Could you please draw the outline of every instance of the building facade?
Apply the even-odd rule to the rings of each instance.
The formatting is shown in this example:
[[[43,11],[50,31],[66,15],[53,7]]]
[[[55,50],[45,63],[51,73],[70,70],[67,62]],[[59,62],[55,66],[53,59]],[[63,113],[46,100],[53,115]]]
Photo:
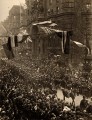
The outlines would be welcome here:
[[[58,27],[59,28],[63,30],[70,31],[71,31],[72,29],[73,33],[72,39],[76,41],[78,41],[84,44],[89,48],[90,52],[91,55],[92,53],[92,0],[33,0],[26,0],[28,13],[27,17],[28,21],[28,24],[30,24],[37,21],[52,20],[52,22],[53,22],[57,23]],[[42,16],[40,18],[38,14],[40,14],[39,10],[38,12],[39,13],[35,14],[36,17],[33,17],[31,13],[33,12],[31,11],[36,9],[39,5],[39,2],[41,6],[43,6]],[[34,5],[34,1],[35,1],[36,5],[36,7]]]
[[[6,30],[15,35],[18,34],[19,30],[21,26],[25,26],[26,24],[26,12],[23,7],[18,5],[14,5],[10,10],[9,12],[9,16],[7,18],[3,23],[3,24],[6,29]]]
[[[46,17],[45,13],[46,15],[46,8],[44,7],[47,7],[46,2],[46,0],[26,0],[27,10],[27,23],[30,24],[31,22],[38,21],[38,19],[39,19],[43,20],[41,19]]]

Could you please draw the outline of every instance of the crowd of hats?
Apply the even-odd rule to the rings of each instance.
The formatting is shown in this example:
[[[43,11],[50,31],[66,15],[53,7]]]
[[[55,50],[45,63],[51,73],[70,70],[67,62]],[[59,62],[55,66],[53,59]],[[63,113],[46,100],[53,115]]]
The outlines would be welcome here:
[[[76,88],[78,93],[82,94],[86,94],[88,98],[89,97],[92,96],[92,72],[90,72],[89,78],[85,78],[84,75],[85,77],[87,73],[85,72],[83,72],[83,68],[79,66],[78,69],[77,69],[72,66],[72,67],[68,65],[64,65],[63,63],[59,64],[58,60],[55,58],[50,59],[52,60],[40,60],[42,61],[37,60],[33,60],[28,56],[25,57],[21,55],[21,57],[15,58],[13,61],[17,63],[21,64],[22,69],[28,74],[28,73],[35,78],[33,79],[39,79],[39,82],[43,82],[46,87],[46,83],[48,83],[47,87],[48,86],[49,86],[51,82],[49,81],[52,81],[58,88],[61,84],[62,87],[67,87],[69,90],[72,86],[72,88]],[[24,64],[24,68],[23,66]],[[62,62],[62,59],[61,60]]]
[[[82,114],[80,108],[76,107],[64,102],[64,101],[57,98],[56,94],[57,92],[56,87],[58,87],[61,85],[66,86],[65,82],[67,83],[67,87],[74,87],[76,83],[77,84],[81,87],[81,81],[86,88],[86,85],[84,81],[77,78],[77,75],[79,76],[79,73],[74,74],[70,72],[69,68],[63,68],[58,65],[55,60],[50,61],[46,62],[47,61],[42,60],[40,65],[39,61],[37,61],[33,62],[27,61],[29,59],[22,59],[22,64],[18,63],[21,61],[18,59],[13,60],[15,61],[5,61],[7,62],[2,61],[1,63],[2,63],[0,67],[0,113],[0,119],[5,120],[74,120],[78,119],[77,120],[81,119],[84,120],[87,118],[85,114],[85,117],[83,112]],[[88,84],[91,88],[91,81],[90,80]],[[69,78],[72,74],[72,79],[70,80]]]

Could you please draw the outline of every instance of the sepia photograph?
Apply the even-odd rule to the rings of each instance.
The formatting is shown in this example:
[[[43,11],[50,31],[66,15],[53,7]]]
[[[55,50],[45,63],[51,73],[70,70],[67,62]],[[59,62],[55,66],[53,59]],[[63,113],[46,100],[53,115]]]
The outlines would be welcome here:
[[[0,120],[92,120],[92,0],[0,0]]]

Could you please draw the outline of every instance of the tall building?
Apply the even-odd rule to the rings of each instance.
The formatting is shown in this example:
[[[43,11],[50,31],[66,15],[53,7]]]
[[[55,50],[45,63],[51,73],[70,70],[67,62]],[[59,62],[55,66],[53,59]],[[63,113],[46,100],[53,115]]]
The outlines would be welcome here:
[[[28,15],[27,16],[28,24],[31,24],[32,22],[48,20],[52,20],[53,22],[57,23],[58,27],[59,28],[63,30],[72,30],[73,32],[73,34],[72,39],[76,41],[83,42],[81,43],[88,45],[86,46],[90,48],[91,55],[92,53],[92,21],[92,0],[26,0],[27,6]],[[39,6],[39,2],[42,8],[42,14],[41,11],[38,11]],[[40,17],[39,18],[41,12],[42,16]]]
[[[26,24],[26,13],[25,9],[21,6],[17,5],[15,5],[10,9],[9,14],[9,16],[7,18],[3,23],[4,26],[7,30],[8,31],[13,34],[15,35],[16,34],[19,32],[19,28],[22,26],[25,26]]]
[[[26,0],[27,10],[27,19],[28,17],[27,21],[29,25],[31,23],[29,22],[39,21],[37,20],[41,18],[45,18],[45,14],[46,12],[45,8],[46,6],[45,1],[47,0]],[[43,19],[41,19],[41,20],[42,20]]]

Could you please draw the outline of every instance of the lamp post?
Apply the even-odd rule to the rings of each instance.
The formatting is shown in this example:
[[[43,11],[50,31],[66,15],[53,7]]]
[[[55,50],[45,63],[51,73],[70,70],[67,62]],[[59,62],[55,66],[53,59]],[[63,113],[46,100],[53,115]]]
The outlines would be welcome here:
[[[83,67],[84,71],[84,77],[87,81],[90,77],[90,73],[92,68],[91,67],[91,62],[92,60],[90,56],[90,51],[88,56],[87,52],[85,52],[85,62]],[[91,5],[90,4],[86,4],[86,21],[85,19],[86,23],[86,43],[85,43],[88,48],[90,48],[88,36],[88,28],[87,30],[88,26],[89,17],[88,16]]]
[[[89,45],[88,34],[88,29],[87,29],[88,27],[88,23],[89,19],[88,15],[90,8],[91,5],[89,4],[90,3],[86,4],[86,45],[89,49]],[[85,55],[85,59],[87,57],[86,53]]]

